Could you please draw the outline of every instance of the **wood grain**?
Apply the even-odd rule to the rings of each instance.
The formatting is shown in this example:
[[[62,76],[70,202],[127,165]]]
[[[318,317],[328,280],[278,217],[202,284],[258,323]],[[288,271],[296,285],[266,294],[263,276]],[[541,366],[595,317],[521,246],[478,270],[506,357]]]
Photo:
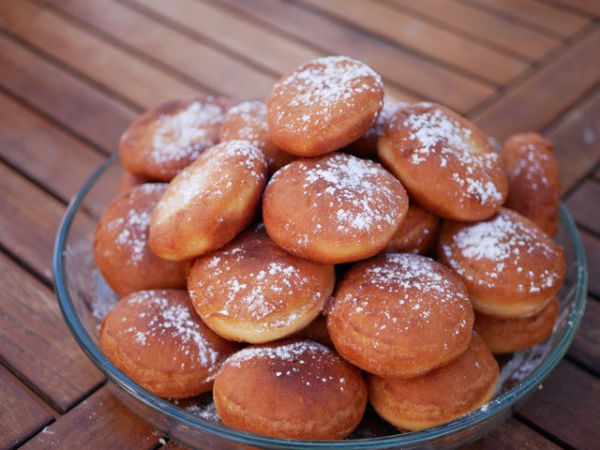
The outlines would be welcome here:
[[[60,412],[64,412],[80,401],[103,381],[103,377],[84,354],[75,342],[64,322],[54,294],[49,289],[19,267],[5,255],[0,252],[0,328],[2,332],[0,343],[0,357],[9,365]]]
[[[538,433],[521,422],[514,418],[511,418],[491,433],[482,439],[464,448],[470,450],[505,449],[514,448],[532,450],[544,450],[559,449],[559,447]]]
[[[0,396],[2,400],[0,404],[0,448],[10,448],[18,445],[26,440],[33,434],[37,432],[53,420],[52,414],[48,410],[48,408],[41,404],[30,391],[26,388],[10,373],[4,367],[0,365]]]
[[[368,64],[384,77],[410,89],[421,97],[443,103],[460,112],[466,112],[494,93],[493,87],[421,58],[392,44],[301,7],[278,0],[254,0],[250,2],[239,2],[235,0],[219,0],[219,4],[226,5],[251,17],[280,32],[309,43],[331,54],[344,54],[358,59]]]
[[[277,77],[258,70],[208,45],[176,31],[122,4],[108,0],[90,0],[83,2],[76,0],[54,0],[52,5],[123,45],[139,52],[149,59],[168,67],[212,90],[238,99],[261,98],[267,94]]]
[[[549,32],[565,38],[569,37],[580,31],[589,23],[589,19],[565,10],[544,3],[533,0],[467,0],[468,2],[482,6],[488,9],[502,14],[518,22],[527,24],[531,27]]]
[[[57,421],[48,426],[46,433],[39,433],[21,448],[26,449],[45,449],[49,448],[74,449],[78,450],[84,448],[95,449],[99,448],[124,450],[128,449],[137,450],[152,449],[159,444],[158,439],[162,436],[154,431],[140,419],[124,407],[109,391],[107,387],[103,387],[71,410]]]
[[[596,233],[600,234],[600,207],[593,207],[598,205],[600,201],[600,183],[592,179],[588,179],[571,194],[566,202],[567,207],[575,219],[577,223]]]
[[[423,0],[419,1],[403,0],[392,0],[392,3],[413,14],[427,18],[435,25],[441,24],[451,30],[455,30],[471,39],[519,56],[529,61],[537,61],[561,45],[560,40],[534,30],[501,16],[489,12],[468,4],[455,1],[443,0]]]
[[[568,191],[573,185],[590,171],[600,160],[600,121],[596,119],[600,116],[600,89],[597,88],[594,93],[587,96],[578,104],[573,107],[553,126],[543,134],[554,143],[554,154],[559,165],[562,180],[563,192]]]
[[[527,130],[540,130],[565,111],[600,80],[600,66],[597,62],[598,47],[600,49],[600,28],[595,26],[589,34],[527,79],[510,90],[500,99],[474,117],[474,121],[488,134],[502,141],[512,133]]]
[[[65,127],[107,152],[113,152],[116,148],[121,133],[136,116],[136,112],[77,77],[60,69],[9,38],[0,35],[0,82],[2,87],[51,117]]]
[[[527,68],[527,64],[520,60],[474,41],[447,31],[381,3],[370,1],[366,8],[363,0],[329,0],[325,2],[318,0],[295,0],[341,19],[353,25],[390,40],[411,50],[459,69],[496,84],[504,84],[515,78]]]
[[[568,355],[579,363],[585,366],[597,375],[600,375],[600,327],[597,326],[600,322],[600,301],[589,297],[587,301],[584,315],[582,319],[580,327],[570,348],[569,347]]]
[[[103,88],[116,94],[141,108],[147,109],[165,100],[190,97],[198,93],[198,87],[175,78],[172,74],[140,58],[136,55],[114,46],[54,12],[36,4],[24,0],[19,2],[12,2],[13,7],[4,10],[2,21],[18,22],[21,26],[9,28],[9,32],[41,51],[58,60],[97,83]],[[31,20],[25,19],[32,16]]]
[[[563,442],[577,449],[596,449],[600,436],[600,431],[596,418],[600,417],[600,384],[595,377],[567,361],[562,361],[558,365],[543,383],[543,388],[535,392],[532,396],[519,410],[520,415],[558,438]]]
[[[587,261],[588,275],[588,291],[600,299],[600,238],[582,230],[579,230]]]
[[[600,3],[596,0],[554,0],[551,2],[559,6],[563,6],[573,10],[592,15],[598,17],[600,16]]]

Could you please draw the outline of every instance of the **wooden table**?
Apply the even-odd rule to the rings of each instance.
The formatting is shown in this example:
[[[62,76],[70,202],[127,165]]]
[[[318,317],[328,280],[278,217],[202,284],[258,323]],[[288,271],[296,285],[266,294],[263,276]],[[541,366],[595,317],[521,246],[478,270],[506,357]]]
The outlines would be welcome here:
[[[426,0],[418,2],[407,0],[246,0],[1,0],[0,5],[0,44],[1,122],[0,149],[0,447],[154,448],[163,444],[163,437],[127,411],[107,390],[104,378],[79,350],[63,323],[52,288],[51,256],[56,230],[68,201],[96,167],[115,150],[119,135],[139,112],[169,98],[190,96],[199,90],[223,94],[238,99],[263,98],[277,78],[302,61],[328,54],[345,54],[367,62],[383,76],[388,91],[405,100],[429,99],[445,104],[474,120],[486,133],[501,140],[516,130],[538,130],[554,142],[564,182],[564,199],[578,222],[587,254],[590,277],[587,309],[579,332],[568,353],[542,387],[511,420],[474,446],[480,448],[599,448],[600,438],[600,162],[600,0]]]

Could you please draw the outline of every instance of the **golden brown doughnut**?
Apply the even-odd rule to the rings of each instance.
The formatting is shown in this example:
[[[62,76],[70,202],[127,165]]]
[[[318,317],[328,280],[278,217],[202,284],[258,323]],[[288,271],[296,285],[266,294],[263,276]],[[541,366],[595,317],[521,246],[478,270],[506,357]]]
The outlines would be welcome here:
[[[175,177],[154,210],[152,216],[148,243],[153,252],[163,258],[171,260],[185,260],[221,247],[232,239],[253,220],[265,184],[267,168],[265,158],[261,151],[247,141],[229,141],[220,144],[205,152],[192,164]]]
[[[335,348],[327,330],[326,317],[324,314],[319,314],[309,325],[290,336],[290,338],[307,339],[318,342],[329,347]]]
[[[317,156],[339,149],[354,141],[367,132],[375,122],[383,104],[383,86],[380,76],[363,63],[344,56],[329,56],[304,63],[280,79],[275,85],[267,101],[267,119],[272,140],[278,146],[288,152],[300,156]]]
[[[544,309],[533,315],[514,319],[503,319],[477,312],[476,311],[475,318],[474,328],[483,339],[494,354],[510,353],[532,347],[542,342],[551,334],[559,312],[559,308],[558,299],[555,297]]]
[[[135,292],[121,299],[103,321],[100,333],[100,348],[107,358],[128,376],[143,387],[158,396],[176,398],[190,397],[210,390],[218,369],[227,356],[237,349],[236,345],[223,339],[211,331],[201,320],[195,312],[185,290],[149,290]]]
[[[397,111],[399,109],[409,104],[396,100],[386,94],[384,97],[383,107],[374,125],[361,137],[347,146],[344,151],[355,156],[363,158],[373,159],[377,159],[377,144],[378,140],[381,135],[384,128]]]
[[[552,144],[534,132],[514,134],[506,142],[502,150],[501,157],[502,164],[509,183],[509,194],[505,206],[518,212],[530,219],[549,235],[554,236],[557,230],[561,188],[560,176],[557,162],[552,154]]]
[[[266,117],[267,112],[266,105],[260,101],[247,101],[231,108],[226,114],[220,130],[220,141],[237,140],[248,140],[264,153],[268,166],[270,175],[289,162],[298,158],[277,147],[272,141],[269,135]]]
[[[172,288],[184,288],[186,284],[186,276],[190,265],[188,261],[178,262],[165,260],[152,253],[147,245],[149,228],[152,211],[166,190],[168,185],[162,183],[147,183],[133,188],[122,194],[109,205],[97,224],[95,230],[93,247],[96,264],[108,284],[120,297],[135,291],[147,289]]]
[[[215,380],[213,393],[216,409],[222,421],[228,426],[250,432],[285,438],[316,440],[339,440],[349,435],[361,420],[366,406],[367,390],[360,371],[339,357],[334,351],[323,345],[307,340],[289,340],[271,344],[247,347],[228,358],[221,368]]]
[[[424,254],[430,251],[434,246],[437,237],[437,233],[439,226],[439,218],[433,214],[421,208],[413,202],[411,202],[404,220],[391,239],[386,246],[385,251],[404,253],[411,253]]]
[[[418,378],[407,379],[397,378],[382,378],[371,374],[368,380],[369,400],[380,416],[402,430],[419,430],[443,423],[477,409],[487,403],[493,396],[497,383],[499,372],[498,365],[484,341],[474,332],[468,349],[455,360]]]
[[[453,360],[466,350],[469,343],[474,317],[467,291],[461,279],[448,268],[430,258],[412,254],[386,253],[357,264],[350,269],[336,287],[333,305],[327,317],[328,331],[337,351],[347,360],[368,372],[387,377],[414,377],[422,375]]]
[[[192,99],[168,101],[153,108],[136,118],[122,136],[119,145],[119,156],[122,164],[130,172],[139,177],[163,181],[169,181],[185,167],[192,163],[202,152],[218,143],[219,130],[226,111],[231,105],[231,100],[222,97],[198,96]]]
[[[274,174],[265,191],[263,202],[263,218],[268,235],[280,246],[292,254],[312,260],[333,263],[349,262],[370,257],[383,249],[404,218],[408,205],[408,198],[402,184],[391,174],[376,163],[342,153],[334,153],[323,157],[293,161]]]
[[[557,245],[538,227],[532,222],[518,213],[502,207],[497,215],[485,221],[472,224],[448,221],[443,223],[440,232],[438,254],[441,261],[455,270],[463,278],[476,311],[503,318],[515,318],[533,314],[544,308],[556,294],[564,279],[565,265],[562,248]]]
[[[306,326],[321,312],[326,301],[333,291],[335,277],[333,265],[324,264],[306,260],[286,253],[271,240],[261,226],[247,231],[221,249],[195,260],[188,278],[188,289],[195,309],[209,327],[218,334],[229,340],[256,343],[264,343],[285,337]]]
[[[136,186],[147,183],[152,183],[152,181],[145,178],[138,177],[126,171],[125,170],[119,182],[119,194],[123,193]]]
[[[500,164],[498,155],[489,144],[485,135],[472,123],[444,106],[423,102],[400,108],[386,126],[378,143],[378,157],[403,183],[411,197],[424,208],[441,217],[464,221],[476,221],[485,219],[493,215],[504,202],[508,193],[507,181]]]

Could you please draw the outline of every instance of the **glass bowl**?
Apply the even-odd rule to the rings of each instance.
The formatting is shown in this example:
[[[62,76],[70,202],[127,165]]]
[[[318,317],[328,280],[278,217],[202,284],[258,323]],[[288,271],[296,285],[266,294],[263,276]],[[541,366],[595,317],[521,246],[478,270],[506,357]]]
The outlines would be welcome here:
[[[564,248],[567,270],[565,282],[558,295],[560,308],[559,318],[551,336],[543,343],[533,348],[499,358],[501,371],[498,389],[492,401],[479,409],[447,423],[418,432],[401,433],[380,419],[369,408],[359,428],[348,438],[341,441],[304,441],[273,438],[232,429],[219,422],[210,405],[210,395],[198,400],[191,407],[184,402],[177,404],[153,395],[128,378],[101,353],[98,344],[99,321],[107,312],[116,299],[97,271],[92,256],[93,231],[96,221],[111,200],[117,195],[119,178],[123,170],[114,154],[90,178],[70,203],[57,235],[53,257],[55,287],[61,309],[68,326],[81,348],[105,375],[114,394],[130,409],[153,427],[169,437],[189,446],[201,448],[322,448],[369,449],[429,447],[450,448],[471,442],[487,434],[509,417],[516,408],[538,387],[564,355],[575,334],[583,312],[586,294],[587,276],[584,253],[576,228],[566,208],[561,204],[559,230],[556,239]]]

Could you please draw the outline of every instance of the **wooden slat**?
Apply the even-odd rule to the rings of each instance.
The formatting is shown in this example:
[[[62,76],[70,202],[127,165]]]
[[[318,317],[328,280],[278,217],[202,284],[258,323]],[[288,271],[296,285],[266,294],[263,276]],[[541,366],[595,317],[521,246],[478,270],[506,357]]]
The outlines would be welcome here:
[[[421,54],[460,69],[497,84],[505,84],[523,72],[528,66],[522,61],[463,37],[452,33],[381,3],[370,1],[367,8],[363,0],[330,0],[325,2],[318,0],[296,0],[346,21],[355,26],[386,38]]]
[[[553,119],[565,111],[582,95],[600,80],[600,66],[597,62],[598,49],[600,48],[600,27],[594,27],[593,31],[567,51],[539,70],[532,76],[508,92],[501,98],[476,116],[474,120],[486,133],[500,140],[517,131],[530,130],[539,130],[550,123]]]
[[[0,35],[0,84],[7,90],[52,117],[66,127],[108,152],[115,150],[121,133],[135,117],[136,113],[126,106],[73,75],[61,70],[5,36]]]
[[[531,397],[519,410],[520,415],[572,447],[579,449],[595,449],[600,439],[600,430],[597,419],[600,415],[600,385],[597,378],[567,361],[561,361],[543,384],[543,389],[536,392]]]
[[[470,450],[490,450],[515,448],[533,450],[551,450],[560,448],[544,437],[535,431],[516,419],[511,418],[491,433],[482,439],[464,448]]]
[[[358,59],[370,65],[385,78],[393,80],[410,89],[424,98],[446,104],[460,112],[464,113],[494,93],[494,89],[486,84],[466,77],[453,71],[421,58],[390,43],[381,40],[301,7],[279,0],[254,0],[250,2],[240,2],[236,0],[219,0],[220,4],[226,5],[249,16],[258,21],[281,32],[311,44],[332,54],[344,54]]]
[[[589,23],[589,19],[535,0],[467,0],[468,2],[482,6],[488,9],[502,14],[516,21],[528,24],[533,27],[545,30],[552,33],[566,38],[571,36],[580,31]]]
[[[600,328],[598,325],[600,322],[600,301],[596,300],[588,297],[584,314],[577,334],[567,354],[579,363],[584,365],[599,376],[600,374]]]
[[[83,2],[76,0],[53,0],[52,5],[89,26],[106,34],[109,38],[118,40],[122,44],[143,54],[147,57],[171,68],[213,90],[238,99],[261,98],[268,93],[277,77],[251,67],[234,58],[224,54],[219,50],[172,29],[122,4],[107,0],[91,0]]]
[[[46,428],[46,433],[39,433],[21,448],[26,449],[45,449],[49,448],[74,449],[94,449],[98,448],[123,450],[128,449],[140,450],[158,447],[160,435],[154,431],[140,419],[124,407],[109,391],[107,387],[104,387]]]
[[[103,381],[103,376],[92,364],[77,345],[67,328],[62,317],[54,293],[18,266],[5,255],[0,252],[0,327],[1,331],[0,348],[1,358],[26,380],[38,392],[52,403],[56,409],[63,412],[72,407]]]
[[[596,233],[600,234],[600,183],[589,178],[575,191],[569,197],[566,204],[578,224],[583,225]]]
[[[587,262],[588,274],[588,291],[600,299],[600,238],[584,231],[580,229],[580,235],[585,252]],[[594,204],[597,205],[598,201]]]
[[[0,190],[3,200],[0,204],[0,241],[3,246],[31,267],[39,274],[48,280],[52,277],[51,267],[53,244],[56,233],[65,208],[62,204],[13,171],[4,164],[0,164]]]
[[[598,17],[600,16],[600,2],[597,0],[553,0],[552,2],[560,6],[564,6],[583,13],[592,15]]]
[[[142,108],[149,108],[163,101],[175,98],[191,97],[198,92],[198,88],[177,79],[163,70],[93,35],[54,12],[25,0],[9,3],[10,7],[3,9],[2,26],[29,44],[59,60],[104,87]],[[20,23],[16,27],[4,24],[6,22]]]
[[[105,160],[105,156],[98,153],[82,142],[56,126],[48,120],[5,94],[0,93],[0,123],[4,124],[0,137],[0,156],[6,161],[66,202],[75,194],[94,170]],[[95,199],[95,203],[106,205],[112,192],[102,191],[96,193],[102,197]],[[113,183],[118,183],[118,179],[114,178]]]
[[[30,436],[38,431],[53,420],[53,418],[49,411],[37,401],[32,393],[19,383],[17,379],[4,368],[0,366],[0,417],[0,448],[10,448],[18,445],[23,442]]]
[[[600,116],[600,89],[596,89],[594,93],[589,95],[579,104],[572,108],[553,126],[545,133],[546,137],[554,143],[554,153],[559,165],[564,192],[571,188],[576,182],[588,173],[593,166],[600,162],[600,121],[596,119]]]
[[[541,59],[551,51],[561,45],[561,41],[497,15],[468,4],[447,0],[423,0],[419,1],[405,0],[391,0],[394,4],[406,10],[427,18],[436,23],[442,24],[467,36],[471,39],[494,46],[505,51],[516,54],[531,61],[535,61]]]
[[[273,33],[252,22],[245,20],[240,16],[227,11],[214,5],[193,0],[172,0],[168,2],[157,2],[150,0],[127,0],[127,4],[142,5],[150,11],[160,16],[164,16],[204,39],[215,42],[260,65],[280,75],[286,73],[302,62],[322,56],[324,53],[283,36],[273,36]]]

